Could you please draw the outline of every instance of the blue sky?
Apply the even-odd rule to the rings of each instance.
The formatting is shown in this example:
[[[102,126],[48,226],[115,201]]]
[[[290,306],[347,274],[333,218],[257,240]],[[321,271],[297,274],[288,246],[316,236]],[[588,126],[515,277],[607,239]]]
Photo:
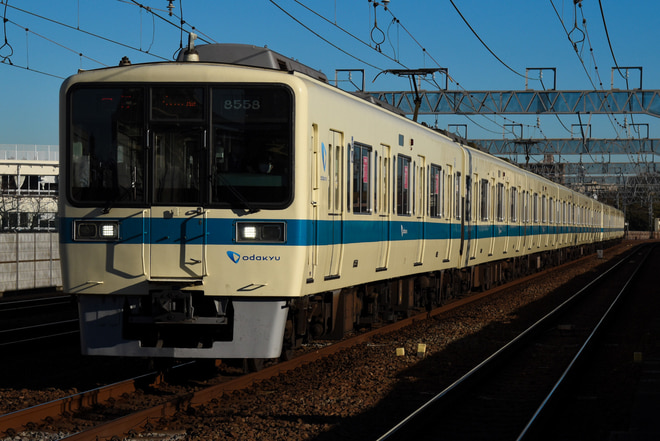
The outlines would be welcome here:
[[[584,0],[581,8],[574,7],[573,0],[455,0],[443,0],[390,0],[388,10],[367,0],[173,0],[174,14],[181,17],[207,41],[252,44],[267,47],[325,72],[333,80],[337,69],[365,69],[367,90],[409,90],[408,80],[384,74],[375,79],[381,69],[446,67],[453,81],[449,83],[449,90],[524,90],[526,67],[553,67],[557,69],[557,90],[580,90],[611,87],[613,60],[604,27],[598,0]],[[58,144],[58,92],[63,79],[82,70],[115,65],[126,55],[134,63],[170,60],[179,47],[182,36],[179,29],[147,12],[129,0],[0,0],[0,15],[7,19],[0,35],[0,144]],[[612,49],[619,66],[643,67],[643,89],[660,89],[660,60],[655,29],[660,15],[660,3],[656,0],[601,0]],[[523,123],[523,137],[571,138],[570,127],[579,122],[577,116],[542,116],[537,127],[537,117],[510,115],[505,118],[490,116],[441,116],[424,120],[443,129],[450,124],[468,124],[468,138],[502,138],[504,125]],[[615,122],[602,117],[584,115],[581,123],[591,123],[593,138],[627,136],[621,126],[632,119],[619,116]],[[175,23],[180,20],[167,14],[168,0],[143,0],[141,4]],[[634,124],[649,124],[650,138],[660,138],[660,121],[655,117],[634,115]],[[461,13],[498,59],[476,37],[457,12],[456,7]],[[629,79],[630,87],[639,88],[639,72],[633,70]],[[626,89],[625,81],[615,75],[614,88]],[[543,89],[539,81],[530,81],[530,88]]]

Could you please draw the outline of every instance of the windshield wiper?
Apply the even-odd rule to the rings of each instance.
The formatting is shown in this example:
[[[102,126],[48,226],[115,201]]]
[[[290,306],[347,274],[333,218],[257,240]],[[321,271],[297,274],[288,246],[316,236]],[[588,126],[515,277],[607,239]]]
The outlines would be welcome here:
[[[133,167],[131,178],[131,183],[130,187],[127,187],[124,192],[119,194],[118,197],[112,198],[107,200],[104,208],[102,211],[103,214],[108,214],[115,203],[122,200],[131,193],[133,194],[133,201],[137,200],[137,189],[136,185],[137,179],[137,172],[136,167]],[[122,190],[120,186],[118,190]]]
[[[251,203],[247,199],[241,192],[237,190],[235,186],[228,181],[220,172],[215,175],[221,180],[223,184],[231,193],[243,206],[246,211],[242,215],[252,214],[256,213],[260,211],[260,209],[252,207]]]

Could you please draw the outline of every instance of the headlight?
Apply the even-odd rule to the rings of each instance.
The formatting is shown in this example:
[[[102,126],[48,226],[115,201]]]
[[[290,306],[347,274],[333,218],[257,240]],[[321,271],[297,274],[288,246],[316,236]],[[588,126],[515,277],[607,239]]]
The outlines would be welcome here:
[[[236,242],[250,242],[273,243],[284,243],[286,240],[286,224],[283,222],[236,222]]]
[[[99,221],[77,220],[74,223],[74,233],[73,238],[77,241],[114,241],[119,240],[119,221]]]

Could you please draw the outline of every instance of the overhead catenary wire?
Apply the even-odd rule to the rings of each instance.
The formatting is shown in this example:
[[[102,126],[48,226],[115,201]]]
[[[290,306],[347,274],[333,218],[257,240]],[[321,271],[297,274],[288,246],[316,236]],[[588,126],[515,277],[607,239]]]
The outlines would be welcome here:
[[[26,53],[27,65],[23,66],[12,61],[14,54],[14,49],[9,41],[6,28],[8,23],[12,24],[61,48],[79,55],[81,59],[87,59],[103,66],[108,65],[68,46],[33,30],[14,21],[10,20],[7,16],[9,9],[34,17],[38,19],[109,43],[151,56],[164,61],[170,58],[151,53],[151,48],[155,39],[155,24],[152,28],[152,41],[147,50],[143,50],[142,47],[131,45],[81,28],[79,16],[75,26],[54,19],[10,4],[8,0],[0,0],[0,5],[4,6],[2,14],[4,41],[0,49],[7,49],[0,58],[0,62],[22,69],[52,77],[64,79],[65,77],[42,70],[32,68],[29,64],[29,53]],[[200,40],[208,43],[214,41],[205,34],[175,15],[179,20],[179,24],[174,23],[159,14],[152,8],[141,4],[136,1],[117,0],[122,3],[127,3],[139,7],[141,12],[145,11],[151,15],[153,20],[158,18],[183,32],[184,26],[188,26],[198,34]],[[26,50],[30,49],[26,41]],[[183,12],[182,6],[180,10],[182,16]]]
[[[490,53],[503,65],[509,70],[515,74],[524,78],[527,76],[518,72],[506,63],[498,56],[495,53],[483,40],[477,33],[464,16],[461,12],[456,5],[453,0],[450,0],[450,2],[456,11],[464,22],[475,36]]]
[[[443,67],[430,53],[425,46],[421,44],[394,13],[390,5],[384,8],[392,15],[392,22],[396,22],[406,33],[411,39],[421,50],[425,57],[427,56],[435,63],[437,67]],[[485,131],[492,133],[500,133],[497,131],[491,130],[478,123],[473,119],[467,115],[462,115],[465,117],[471,122]],[[486,115],[479,115],[483,118],[498,126],[506,131],[506,127],[502,124],[500,124]],[[449,81],[456,85],[456,87],[465,91],[465,89],[447,72],[445,72]],[[534,127],[528,124],[520,124],[525,127]],[[495,115],[502,117],[505,121],[510,120],[500,115]],[[472,29],[468,22],[465,23]],[[500,59],[493,53],[498,60]],[[519,75],[525,76],[513,71]],[[480,39],[484,45],[486,44]],[[456,10],[460,13],[460,11]]]
[[[293,16],[290,12],[280,5],[274,0],[269,0],[271,4],[272,4],[294,21],[311,33],[329,45],[343,53],[348,56],[364,64],[375,69],[381,70],[383,69],[370,63],[354,55],[335,44],[315,31],[305,24],[300,20]]]
[[[0,4],[4,4],[8,7],[34,17],[51,23],[73,31],[79,32],[88,36],[119,46],[139,52],[164,60],[167,60],[168,58],[144,51],[139,48],[92,32],[62,22],[28,10],[11,5],[5,0],[0,0]],[[6,18],[6,11],[5,16]]]
[[[31,34],[36,36],[67,51],[71,52],[83,58],[87,59],[100,65],[106,68],[108,65],[100,61],[85,55],[63,44],[58,42],[51,38],[45,36],[32,30],[17,23],[12,20],[4,18],[5,22],[12,24],[21,29],[25,30],[26,34]]]
[[[596,85],[587,68],[583,58],[580,54],[576,44],[570,37],[571,33],[566,27],[564,21],[556,7],[553,0],[549,0],[552,7],[560,22],[562,27],[568,38],[588,79],[592,86],[593,90],[597,90],[599,89]],[[608,117],[618,137],[618,131],[616,127],[617,122],[612,122],[613,113],[609,113]],[[587,38],[583,38],[580,42],[586,41],[591,46],[590,40],[587,32],[583,32]],[[577,10],[579,2],[574,4],[574,12],[576,18],[577,16]],[[604,105],[609,107],[609,103],[604,100]],[[583,15],[583,23],[586,22]],[[593,50],[591,50],[592,56],[593,58]],[[602,81],[600,84],[602,89]],[[577,24],[577,17],[575,21]]]

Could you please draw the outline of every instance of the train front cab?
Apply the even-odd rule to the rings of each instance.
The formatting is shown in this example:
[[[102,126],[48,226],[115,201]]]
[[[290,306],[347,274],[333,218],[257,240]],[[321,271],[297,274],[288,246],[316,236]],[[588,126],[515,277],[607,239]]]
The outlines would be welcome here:
[[[163,68],[162,64],[117,68],[113,83],[104,83],[105,71],[82,73],[62,85],[61,170],[63,177],[60,214],[64,290],[79,295],[82,349],[84,354],[192,358],[272,358],[280,355],[287,314],[287,297],[299,294],[305,257],[306,232],[294,194],[305,195],[309,181],[301,171],[294,191],[293,89],[282,83],[247,85],[251,76],[258,79],[257,72],[225,69],[216,82],[191,84],[197,77],[209,80],[204,65],[181,65],[161,77],[162,83],[146,85],[139,80]],[[255,162],[239,169],[239,160]],[[300,274],[288,272],[282,268],[296,268]],[[258,110],[245,113],[246,105]],[[233,79],[231,86],[218,84]],[[236,124],[249,129],[233,130]]]

